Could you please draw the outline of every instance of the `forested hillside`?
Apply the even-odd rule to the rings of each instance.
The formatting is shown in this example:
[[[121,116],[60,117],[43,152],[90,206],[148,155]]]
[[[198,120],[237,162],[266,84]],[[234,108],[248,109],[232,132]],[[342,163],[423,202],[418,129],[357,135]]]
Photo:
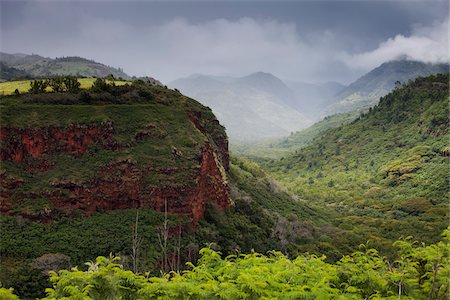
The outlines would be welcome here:
[[[438,233],[448,225],[448,169],[449,157],[448,134],[448,105],[449,93],[448,86],[449,78],[448,74],[420,78],[411,83],[397,88],[391,93],[380,99],[380,103],[364,115],[349,124],[328,131],[314,140],[310,145],[297,151],[293,154],[277,160],[260,160],[270,173],[292,192],[311,203],[319,204],[337,212],[339,216],[331,222],[341,230],[377,245],[386,253],[390,252],[392,241],[401,236],[412,235],[424,241],[433,242],[438,239]],[[333,245],[354,244],[353,240],[341,240],[337,234],[333,241]]]

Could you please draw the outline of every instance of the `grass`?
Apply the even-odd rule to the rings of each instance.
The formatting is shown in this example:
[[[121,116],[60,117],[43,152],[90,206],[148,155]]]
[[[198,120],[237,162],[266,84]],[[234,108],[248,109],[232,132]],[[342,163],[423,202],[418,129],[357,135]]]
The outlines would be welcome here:
[[[29,91],[30,85],[31,80],[18,80],[20,81],[15,81],[1,82],[0,85],[0,95],[9,95],[13,94],[16,89],[18,89],[20,93],[25,93]],[[80,82],[82,90],[83,89],[87,89],[91,87],[96,79],[97,78],[79,78],[78,81]],[[114,81],[115,84],[120,86],[129,83],[128,81]],[[50,91],[51,89],[50,87],[46,88]]]

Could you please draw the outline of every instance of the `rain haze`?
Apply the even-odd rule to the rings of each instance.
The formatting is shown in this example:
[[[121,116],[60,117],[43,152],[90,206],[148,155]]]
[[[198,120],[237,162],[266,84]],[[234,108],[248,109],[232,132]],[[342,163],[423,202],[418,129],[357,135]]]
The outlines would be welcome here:
[[[200,2],[104,1],[1,1],[1,51],[9,53],[33,53],[48,57],[81,56],[113,66],[123,68],[126,73],[137,76],[148,75],[167,82],[196,73],[227,76],[242,76],[259,71],[269,72],[282,79],[309,82],[321,82],[334,81],[347,84],[382,63],[402,56],[426,62],[448,62],[448,1],[314,1],[265,2],[249,1],[241,2],[219,1]]]

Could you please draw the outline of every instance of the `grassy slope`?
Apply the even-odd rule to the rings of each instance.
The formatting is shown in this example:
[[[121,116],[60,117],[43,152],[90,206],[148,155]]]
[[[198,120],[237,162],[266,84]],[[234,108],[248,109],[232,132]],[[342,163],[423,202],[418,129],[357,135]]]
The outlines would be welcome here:
[[[341,229],[374,241],[387,249],[392,240],[402,235],[411,235],[428,242],[436,241],[440,232],[448,225],[448,158],[444,154],[448,146],[447,124],[448,102],[448,75],[422,79],[396,90],[381,99],[380,104],[368,114],[351,123],[329,131],[318,138],[310,145],[294,154],[278,161],[266,161],[265,165],[273,176],[302,198],[336,210],[341,215],[333,222]],[[334,239],[337,247],[349,241]]]

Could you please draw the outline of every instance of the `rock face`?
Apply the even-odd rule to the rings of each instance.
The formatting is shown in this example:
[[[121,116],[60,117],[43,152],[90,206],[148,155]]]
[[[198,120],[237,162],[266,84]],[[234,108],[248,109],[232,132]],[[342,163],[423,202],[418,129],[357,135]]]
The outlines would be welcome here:
[[[2,147],[0,151],[0,159],[3,161],[12,161],[22,163],[27,157],[38,158],[46,154],[54,154],[60,152],[65,152],[76,156],[80,156],[86,152],[88,146],[95,143],[111,150],[118,147],[113,141],[113,128],[111,123],[97,125],[93,124],[85,125],[72,125],[65,128],[51,127],[37,128],[33,129],[29,128],[18,128],[0,127],[0,139],[2,143]]]
[[[6,126],[0,127],[0,159],[5,165],[0,175],[2,192],[0,209],[3,214],[16,215],[43,222],[51,222],[56,215],[71,215],[80,211],[87,216],[99,211],[146,207],[160,211],[187,216],[195,226],[203,216],[206,203],[211,202],[224,209],[231,204],[226,172],[229,167],[228,141],[221,126],[215,118],[206,119],[200,111],[187,111],[185,115],[186,121],[201,139],[197,143],[196,154],[187,158],[184,151],[178,150],[179,144],[171,143],[172,151],[165,151],[167,164],[156,164],[151,157],[145,160],[123,155],[132,151],[132,147],[146,142],[150,145],[166,142],[171,136],[170,130],[163,137],[156,134],[158,125],[147,125],[141,128],[133,128],[132,140],[127,142],[118,142],[117,133],[125,128],[115,128],[114,121],[91,123],[70,123],[64,126],[44,126],[31,128],[27,127]],[[112,157],[102,163],[95,161],[96,168],[86,177],[71,176],[70,171],[60,170],[58,174],[50,176],[59,166],[56,157],[60,157],[92,163],[89,157],[100,157],[98,150],[106,153]],[[35,188],[23,174],[30,174],[30,180],[44,184],[44,188]],[[151,176],[169,178],[161,182],[148,182]],[[26,209],[20,208],[24,198],[27,202]],[[190,180],[170,180],[170,178],[186,178]],[[47,205],[39,206],[39,201],[44,201]]]

